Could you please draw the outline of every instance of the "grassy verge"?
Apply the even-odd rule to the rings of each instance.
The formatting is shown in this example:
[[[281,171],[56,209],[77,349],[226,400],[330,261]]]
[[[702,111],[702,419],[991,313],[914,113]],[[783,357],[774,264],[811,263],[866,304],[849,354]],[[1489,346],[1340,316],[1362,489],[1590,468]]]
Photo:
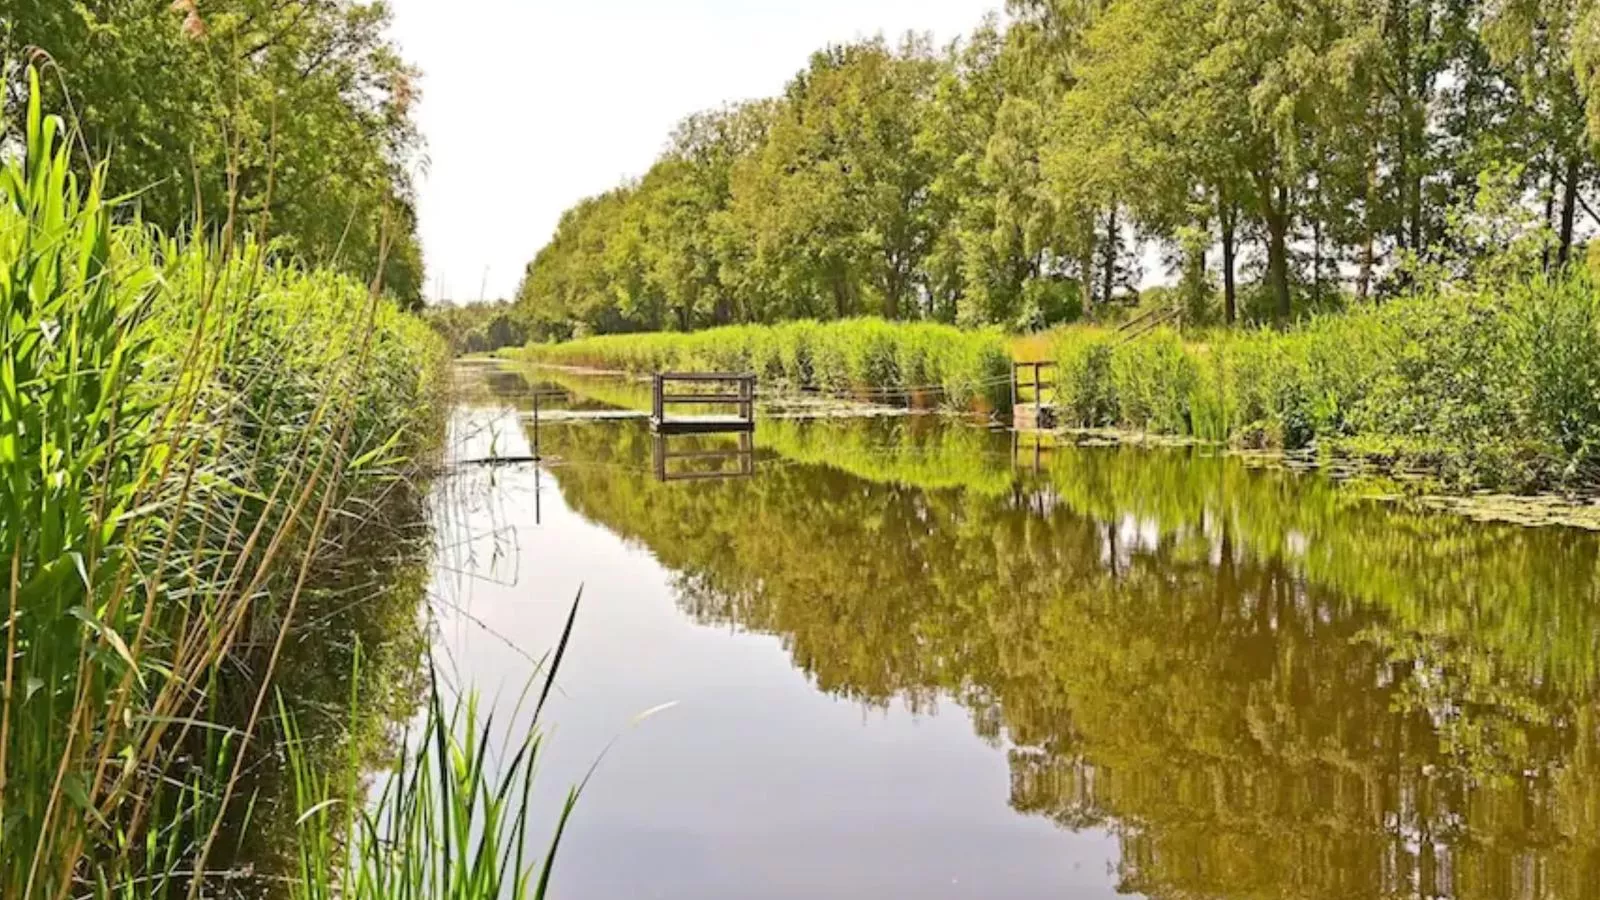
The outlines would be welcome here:
[[[652,333],[598,336],[557,344],[531,344],[518,355],[536,362],[643,373],[659,371],[737,371],[757,373],[764,387],[928,405],[983,412],[1009,409],[1010,354],[1004,336],[996,330],[967,331],[932,323],[895,323],[869,317],[824,323],[799,321],[769,326],[731,326],[690,333]]]
[[[1061,365],[1059,402],[1069,426],[1114,427],[1257,447],[1333,450],[1436,471],[1451,483],[1529,489],[1593,487],[1600,479],[1600,294],[1586,276],[1522,284],[1499,290],[1428,296],[1312,321],[1292,331],[1207,332],[1184,339],[1166,328],[1131,342],[1099,329],[1068,329],[1056,335],[1053,355]]]
[[[263,246],[229,239],[181,244],[120,220],[124,212],[102,198],[98,176],[80,185],[70,176],[62,124],[40,110],[36,81],[19,152],[0,165],[0,536],[8,560],[0,589],[5,660],[0,680],[0,897],[17,898],[192,896],[209,877],[207,863],[240,827],[232,812],[248,791],[244,776],[271,712],[270,685],[293,657],[294,624],[320,595],[350,605],[383,585],[349,555],[415,487],[410,462],[428,454],[438,439],[443,347],[427,328],[371,287],[337,276],[270,265]]]

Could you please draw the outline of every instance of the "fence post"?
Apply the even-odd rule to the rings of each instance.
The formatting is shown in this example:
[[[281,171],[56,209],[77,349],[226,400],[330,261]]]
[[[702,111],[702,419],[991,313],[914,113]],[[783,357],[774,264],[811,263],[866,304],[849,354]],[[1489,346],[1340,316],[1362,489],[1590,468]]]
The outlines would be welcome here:
[[[1036,361],[1033,365],[1033,382],[1035,397],[1035,427],[1040,429],[1043,425],[1042,406],[1042,388],[1040,363]]]

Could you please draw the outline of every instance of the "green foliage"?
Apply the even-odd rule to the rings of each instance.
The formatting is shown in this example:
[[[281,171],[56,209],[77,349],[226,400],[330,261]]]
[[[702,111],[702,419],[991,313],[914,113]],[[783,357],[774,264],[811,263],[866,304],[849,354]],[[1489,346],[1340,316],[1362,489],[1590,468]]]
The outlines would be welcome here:
[[[179,0],[173,3],[132,2],[72,3],[55,0],[8,0],[0,10],[0,81],[6,85],[4,114],[16,122],[27,94],[21,62],[36,48],[49,56],[43,88],[50,107],[70,113],[76,148],[71,163],[80,178],[87,177],[92,160],[113,159],[116,165],[104,176],[107,195],[135,197],[128,211],[172,234],[190,233],[204,221],[212,238],[252,232],[306,263],[338,269],[365,283],[381,270],[386,288],[408,306],[420,303],[423,281],[421,252],[416,235],[411,172],[420,142],[412,116],[419,74],[404,62],[386,33],[391,15],[386,4],[361,0]]]
[[[913,37],[893,47],[879,38],[817,52],[777,98],[691,117],[666,153],[640,180],[576,205],[532,262],[518,296],[537,339],[870,315],[1029,331],[1085,319],[1106,323],[1139,292],[1151,243],[1158,247],[1172,285],[1163,301],[1184,311],[1188,327],[1295,321],[1460,280],[1513,280],[1568,267],[1581,238],[1582,211],[1600,176],[1584,131],[1597,135],[1595,9],[1569,1],[1408,0],[1402,4],[1316,0],[1296,6],[1181,0],[1106,0],[1084,4],[1012,0],[1004,23],[993,17],[940,53]]]
[[[873,400],[932,403],[963,410],[1002,411],[1009,407],[1010,353],[1003,335],[993,330],[970,331],[931,323],[894,323],[873,317],[821,323],[804,320],[772,326],[731,326],[686,334],[662,333],[599,336],[552,344],[530,343],[523,354],[539,363],[623,371],[638,374],[666,371],[716,371],[753,372],[787,390],[814,391]]]
[[[1111,337],[1099,332],[1080,328],[1063,331],[1056,338],[1055,355],[1058,366],[1058,382],[1055,400],[1069,424],[1084,427],[1098,427],[1111,425],[1117,422],[1119,407],[1113,372],[1114,351]]]
[[[519,347],[528,341],[529,332],[514,308],[509,302],[493,303],[472,303],[461,306],[445,303],[429,306],[422,311],[423,318],[447,343],[456,355],[491,352],[507,347]]]
[[[1111,376],[1122,419],[1143,430],[1167,433],[1191,433],[1189,401],[1198,381],[1199,362],[1186,350],[1176,332],[1164,327],[1154,333],[1120,347],[1111,359]]]

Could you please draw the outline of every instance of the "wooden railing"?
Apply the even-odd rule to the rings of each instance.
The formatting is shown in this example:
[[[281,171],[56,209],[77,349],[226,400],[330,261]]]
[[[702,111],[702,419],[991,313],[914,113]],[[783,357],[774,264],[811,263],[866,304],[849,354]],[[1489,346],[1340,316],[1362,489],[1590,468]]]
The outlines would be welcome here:
[[[1017,427],[1039,428],[1049,427],[1049,421],[1055,405],[1058,367],[1054,361],[1013,362],[1011,380],[1014,423]]]
[[[755,376],[751,374],[719,373],[658,373],[653,376],[651,426],[660,433],[723,432],[752,431],[755,423],[754,414]],[[721,415],[669,417],[666,408],[677,405],[723,405],[737,407],[736,416]],[[709,387],[709,390],[694,390],[694,386]]]

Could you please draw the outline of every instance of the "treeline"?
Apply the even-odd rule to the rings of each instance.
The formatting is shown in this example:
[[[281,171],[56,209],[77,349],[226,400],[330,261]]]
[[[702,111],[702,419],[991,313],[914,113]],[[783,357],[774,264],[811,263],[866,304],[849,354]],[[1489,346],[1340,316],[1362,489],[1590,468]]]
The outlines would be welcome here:
[[[470,303],[461,305],[445,302],[431,305],[422,311],[423,318],[447,343],[456,354],[488,352],[506,347],[520,347],[528,341],[528,332],[512,304],[504,301]]]
[[[1023,328],[1045,326],[1132,296],[1147,273],[1167,276],[1171,301],[1202,321],[1286,320],[1307,311],[1404,293],[1422,270],[1467,268],[1507,233],[1538,235],[1537,266],[1553,268],[1572,260],[1597,172],[1586,126],[1585,93],[1594,74],[1585,6],[1572,0],[1318,0],[1242,4],[1186,0],[1007,0],[1007,12],[944,50],[914,36],[894,47],[879,39],[819,51],[780,96],[689,117],[644,177],[575,206],[528,268],[517,301],[536,338],[869,314]],[[1165,273],[1141,272],[1145,247],[1162,247]],[[1485,226],[1484,185],[1499,197]]]
[[[27,99],[22,64],[32,60],[43,65],[46,103],[62,111],[76,132],[72,163],[81,180],[95,161],[110,159],[106,190],[134,198],[126,213],[173,234],[191,233],[202,220],[213,237],[250,233],[273,240],[276,255],[343,270],[366,282],[382,271],[384,286],[406,304],[419,305],[424,282],[409,169],[421,143],[410,112],[418,95],[416,74],[385,35],[390,15],[384,3],[359,0],[235,0],[69,3],[58,0],[0,0],[0,63],[5,64],[4,116],[19,122]]]

